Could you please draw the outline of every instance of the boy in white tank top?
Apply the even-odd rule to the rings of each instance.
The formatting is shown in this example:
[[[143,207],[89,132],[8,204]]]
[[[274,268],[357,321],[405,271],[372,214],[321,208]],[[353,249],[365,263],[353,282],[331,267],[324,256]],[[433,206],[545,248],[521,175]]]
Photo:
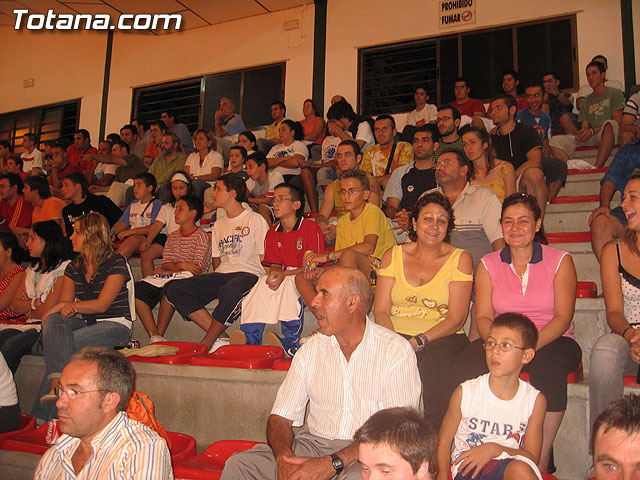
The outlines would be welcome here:
[[[437,451],[438,469],[437,480],[446,480],[451,467],[453,480],[465,480],[473,478],[480,480],[542,480],[536,464],[539,460],[542,444],[543,423],[546,407],[546,400],[543,394],[519,378],[522,367],[533,359],[538,338],[537,328],[526,316],[514,313],[505,313],[495,318],[485,344],[486,360],[490,373],[465,382],[458,387],[453,394],[439,434]],[[455,447],[451,453],[452,442]]]

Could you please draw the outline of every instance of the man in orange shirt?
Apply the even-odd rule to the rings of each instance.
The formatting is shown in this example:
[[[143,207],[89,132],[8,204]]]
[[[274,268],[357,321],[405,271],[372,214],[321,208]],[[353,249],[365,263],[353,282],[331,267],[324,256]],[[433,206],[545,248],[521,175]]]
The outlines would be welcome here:
[[[25,178],[24,192],[24,196],[26,200],[32,203],[34,207],[32,217],[32,223],[43,221],[52,220],[56,221],[65,233],[65,226],[62,220],[62,208],[66,206],[66,202],[58,198],[52,196],[48,182],[46,178],[42,176],[37,175]]]

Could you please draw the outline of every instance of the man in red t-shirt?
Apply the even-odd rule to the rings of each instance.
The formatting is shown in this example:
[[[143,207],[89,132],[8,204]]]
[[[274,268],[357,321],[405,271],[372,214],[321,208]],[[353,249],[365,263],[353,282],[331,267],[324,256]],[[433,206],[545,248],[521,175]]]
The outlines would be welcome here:
[[[523,110],[528,108],[528,103],[525,97],[518,96],[517,89],[519,85],[519,76],[517,72],[513,70],[510,70],[503,73],[502,80],[502,86],[504,93],[512,96],[516,99],[517,107],[517,111]]]
[[[456,98],[456,101],[451,103],[451,105],[458,109],[462,115],[466,115],[472,118],[479,116],[483,117],[487,114],[483,104],[480,100],[471,98],[469,96],[470,88],[467,80],[463,77],[458,77],[454,84],[454,94]]]
[[[12,173],[8,173],[0,176],[0,215],[3,220],[2,225],[8,227],[13,233],[17,235],[23,248],[26,242],[26,238],[32,223],[32,218],[33,206],[30,202],[26,201],[22,194],[24,183],[19,175]]]
[[[86,175],[86,172],[91,172],[93,166],[90,161],[84,158],[87,154],[97,154],[98,150],[92,146],[89,132],[85,129],[79,129],[74,134],[74,143],[67,148],[67,155],[69,163],[75,166],[76,169]]]
[[[60,189],[62,185],[62,181],[63,177],[72,172],[81,172],[78,163],[72,163],[69,159],[68,151],[63,143],[58,140],[51,149],[52,159],[52,166],[51,173],[49,177],[49,183],[52,195],[62,199],[62,195]]]

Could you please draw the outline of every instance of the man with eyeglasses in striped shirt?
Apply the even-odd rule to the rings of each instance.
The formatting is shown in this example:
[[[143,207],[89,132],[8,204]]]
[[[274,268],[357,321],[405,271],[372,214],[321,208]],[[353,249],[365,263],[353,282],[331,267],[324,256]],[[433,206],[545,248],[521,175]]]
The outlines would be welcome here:
[[[125,357],[117,351],[104,347],[87,347],[75,353],[63,371],[56,392],[60,430],[63,434],[54,446],[45,453],[38,465],[34,478],[40,480],[104,479],[110,478],[173,480],[170,455],[165,441],[156,433],[140,423],[130,419],[125,412],[133,386],[133,369]]]

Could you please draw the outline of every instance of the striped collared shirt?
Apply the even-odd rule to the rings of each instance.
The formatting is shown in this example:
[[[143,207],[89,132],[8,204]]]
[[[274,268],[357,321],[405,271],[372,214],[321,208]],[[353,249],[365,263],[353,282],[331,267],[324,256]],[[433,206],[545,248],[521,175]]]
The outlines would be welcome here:
[[[397,334],[367,319],[363,339],[347,361],[335,337],[316,334],[295,355],[290,369],[278,392],[272,413],[293,421],[295,427],[303,424],[307,401],[310,401],[308,424],[309,432],[322,438],[351,440],[355,432],[371,415],[382,409],[399,406],[419,408],[421,388],[415,353],[408,342]]]
[[[80,444],[80,439],[66,435],[61,436],[56,445],[46,452],[39,463],[34,478],[36,480],[69,480],[78,479],[87,480],[91,479],[110,480],[114,479],[174,480],[170,456],[166,443],[159,435],[137,421],[130,420],[125,412],[120,412],[91,442],[93,454],[76,476],[71,459]]]

